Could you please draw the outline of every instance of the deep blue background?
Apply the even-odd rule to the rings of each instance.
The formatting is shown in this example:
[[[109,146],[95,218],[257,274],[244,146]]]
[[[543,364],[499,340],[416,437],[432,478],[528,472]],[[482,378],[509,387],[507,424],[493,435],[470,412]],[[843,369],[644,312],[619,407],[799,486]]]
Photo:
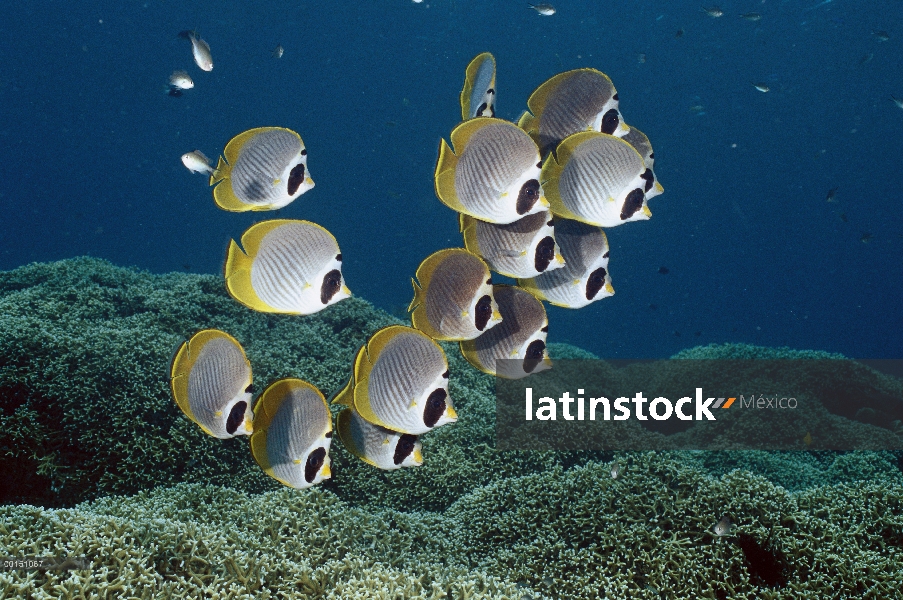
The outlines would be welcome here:
[[[578,311],[550,308],[550,341],[568,341],[608,357],[661,357],[700,343],[735,341],[837,351],[855,357],[903,358],[903,195],[900,191],[903,150],[903,113],[889,98],[903,96],[903,14],[899,2],[837,0],[808,11],[818,0],[724,2],[725,17],[713,20],[700,11],[699,2],[558,1],[555,17],[540,17],[520,0],[484,2],[456,0],[332,2],[108,1],[98,2],[3,2],[0,12],[0,268],[87,254],[154,271],[219,272],[229,238],[237,238],[253,222],[277,216],[314,220],[334,232],[343,250],[346,280],[354,293],[395,312],[411,300],[410,278],[423,258],[439,248],[461,245],[455,215],[434,197],[432,178],[439,141],[457,124],[464,68],[473,56],[487,49],[496,55],[499,117],[517,119],[533,89],[559,71],[588,66],[603,70],[615,81],[626,120],[648,134],[655,148],[657,173],[667,192],[651,202],[653,219],[609,230],[615,296]],[[248,128],[271,125],[293,128],[304,138],[316,187],[280,213],[230,214],[216,209],[204,177],[189,174],[178,158],[196,147],[214,158],[230,138]],[[211,46],[216,68],[205,74],[193,64],[189,44],[175,34],[195,27]],[[197,85],[180,98],[168,97],[163,89],[171,70],[187,69]],[[758,24],[737,17],[751,10],[764,15]],[[871,31],[887,30],[892,39],[881,43]],[[269,55],[278,43],[286,48],[282,60]],[[753,89],[753,81],[771,85],[767,95]],[[826,203],[826,192],[837,186],[837,203]]]

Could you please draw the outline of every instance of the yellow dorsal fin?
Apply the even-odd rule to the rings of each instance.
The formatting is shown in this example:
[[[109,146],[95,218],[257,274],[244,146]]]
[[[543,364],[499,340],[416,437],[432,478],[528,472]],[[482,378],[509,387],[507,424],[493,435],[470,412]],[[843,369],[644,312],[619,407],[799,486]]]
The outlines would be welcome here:
[[[360,379],[360,375],[365,374],[369,374],[368,356],[366,350],[366,343],[361,346],[356,355],[353,367],[353,372],[352,377],[355,385]],[[353,389],[349,392],[353,395]]]
[[[298,134],[290,129],[279,127],[262,127],[258,128],[252,128],[237,135],[228,142],[223,153],[229,164],[234,165],[239,156],[242,149],[251,139],[264,132],[280,130],[289,132],[301,141],[301,147],[304,148],[303,142]]]
[[[460,212],[464,208],[457,196],[454,183],[455,179],[455,170],[457,163],[457,158],[446,141],[442,139],[440,145],[440,150],[434,177],[435,193],[442,203],[452,209]]]
[[[456,155],[460,155],[467,145],[474,134],[484,127],[495,124],[503,123],[515,127],[515,125],[507,121],[489,117],[475,117],[456,126],[451,132],[450,137],[453,148]]]
[[[474,254],[481,255],[477,236],[477,230],[478,224],[476,218],[464,214],[459,215],[459,226],[463,236],[465,248]]]
[[[473,340],[459,342],[459,347],[462,355],[472,366],[480,371],[491,375],[495,375],[495,372],[483,365],[480,360],[476,350],[476,342]]]
[[[332,404],[337,404],[347,406],[351,406],[353,403],[353,390],[355,378],[352,374],[345,386],[338,392],[332,400]]]

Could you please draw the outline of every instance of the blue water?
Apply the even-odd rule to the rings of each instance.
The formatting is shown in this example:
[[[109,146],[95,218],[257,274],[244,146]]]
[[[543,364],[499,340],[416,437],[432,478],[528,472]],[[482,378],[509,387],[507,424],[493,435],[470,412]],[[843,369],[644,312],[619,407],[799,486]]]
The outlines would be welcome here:
[[[550,308],[550,340],[574,343],[606,357],[664,357],[688,346],[729,341],[834,351],[861,358],[903,358],[903,196],[900,191],[903,113],[889,98],[903,96],[903,13],[898,2],[837,0],[817,7],[817,0],[722,2],[725,16],[714,20],[700,11],[699,1],[613,2],[558,0],[554,17],[541,17],[520,1],[398,0],[346,3],[300,1],[235,2],[94,1],[4,2],[0,8],[0,208],[0,269],[87,254],[154,271],[220,272],[229,238],[238,238],[251,223],[276,216],[313,220],[333,232],[343,249],[345,278],[354,293],[396,313],[411,300],[410,279],[421,260],[437,249],[462,245],[455,215],[433,195],[433,174],[439,141],[460,121],[458,98],[468,60],[488,50],[498,59],[498,117],[518,118],[532,89],[559,71],[591,66],[606,72],[617,86],[625,119],[651,137],[665,194],[650,201],[653,219],[608,230],[615,295],[578,311]],[[215,157],[230,138],[248,128],[276,125],[298,130],[307,145],[315,188],[278,213],[230,214],[215,208],[204,177],[187,172],[178,157],[195,148]],[[215,69],[205,74],[193,64],[188,42],[175,38],[180,30],[195,28],[212,47]],[[197,86],[177,99],[165,94],[166,77],[175,69],[188,69]],[[757,24],[736,16],[751,10],[764,15]],[[887,30],[891,40],[881,43],[871,31]],[[269,54],[278,43],[286,49],[280,60]],[[835,204],[825,201],[830,188],[838,188]],[[753,83],[767,82],[770,93],[756,91]]]

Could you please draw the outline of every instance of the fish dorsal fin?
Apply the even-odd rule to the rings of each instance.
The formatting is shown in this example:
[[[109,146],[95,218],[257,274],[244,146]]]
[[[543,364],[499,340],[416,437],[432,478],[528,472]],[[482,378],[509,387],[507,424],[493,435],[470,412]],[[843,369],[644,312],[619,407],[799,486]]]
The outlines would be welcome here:
[[[457,196],[455,188],[455,170],[457,165],[458,159],[446,141],[442,139],[440,145],[440,150],[434,177],[435,191],[437,196],[443,204],[459,212],[463,210],[464,208]]]
[[[462,110],[462,120],[467,120],[471,118],[471,113],[474,108],[471,101],[480,69],[484,65],[486,60],[491,60],[493,67],[493,75],[490,84],[491,88],[495,89],[495,60],[493,55],[487,51],[476,56],[468,65],[465,72],[465,82],[460,97],[460,102]]]
[[[295,132],[286,128],[276,127],[262,127],[258,128],[253,128],[243,132],[233,137],[227,144],[224,150],[223,154],[228,163],[234,166],[244,146],[252,139],[262,133],[269,131],[280,130],[289,132],[300,139],[300,136]]]
[[[581,73],[594,73],[600,75],[611,83],[610,78],[602,72],[592,68],[582,68],[557,74],[542,84],[532,93],[527,102],[529,110],[539,119],[546,106],[549,98],[559,87],[563,83],[572,77]]]
[[[347,383],[335,396],[332,400],[332,404],[336,404],[340,405],[349,406],[353,405],[353,391],[355,379],[354,375],[352,374]],[[355,363],[360,359],[361,352],[363,351],[363,346],[359,351]]]
[[[410,313],[416,310],[423,302],[423,289],[413,277],[411,281],[414,292],[414,296],[412,300],[407,309],[407,312]]]
[[[494,124],[502,123],[506,123],[514,127],[514,125],[506,121],[490,117],[475,117],[456,126],[450,134],[450,139],[456,155],[460,155],[466,147],[473,135],[484,127]]]
[[[368,458],[364,453],[364,449],[357,447],[351,431],[351,421],[353,414],[354,408],[350,407],[341,411],[338,415],[336,421],[336,428],[338,436],[345,448],[353,455],[370,465],[377,466],[375,462]]]
[[[524,111],[519,118],[517,122],[517,126],[527,133],[532,134],[536,127],[536,117],[528,111]]]
[[[378,358],[379,355],[388,343],[393,338],[399,333],[410,329],[400,325],[392,325],[380,329],[372,335],[366,344],[361,347],[356,357],[354,365],[354,374],[355,388],[368,379],[373,366]]]
[[[204,346],[211,341],[217,339],[226,339],[239,349],[243,357],[245,356],[244,350],[236,339],[227,333],[214,329],[206,329],[198,332],[192,336],[190,340],[184,341],[178,348],[173,356],[170,369],[171,387],[174,399],[179,408],[193,421],[199,424],[206,433],[213,435],[209,430],[197,421],[191,409],[188,394],[189,375],[199,357]]]
[[[482,256],[480,252],[477,234],[478,221],[474,217],[460,213],[459,218],[459,227],[463,236],[465,248],[472,253]]]
[[[496,373],[482,364],[477,353],[476,344],[475,340],[467,340],[459,343],[460,352],[467,362],[480,371],[494,376]]]

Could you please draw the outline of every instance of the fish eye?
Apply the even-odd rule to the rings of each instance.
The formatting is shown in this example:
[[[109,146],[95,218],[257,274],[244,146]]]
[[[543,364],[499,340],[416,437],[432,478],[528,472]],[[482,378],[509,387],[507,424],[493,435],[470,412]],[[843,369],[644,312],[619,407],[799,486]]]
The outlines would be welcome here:
[[[426,407],[424,411],[423,418],[424,424],[430,428],[434,427],[445,412],[447,404],[446,402],[447,394],[446,390],[442,388],[438,388],[431,393],[426,402]]]
[[[546,344],[541,340],[535,340],[530,343],[526,351],[526,355],[523,361],[523,368],[526,373],[530,373],[543,361]]]
[[[602,119],[601,132],[611,135],[616,131],[619,125],[620,121],[617,109],[609,109],[604,115]]]
[[[639,188],[636,188],[626,197],[620,216],[621,220],[626,220],[630,218],[642,208],[645,197],[643,190]]]
[[[330,431],[328,431],[323,435],[328,439],[329,439],[333,437],[333,433],[330,429]]]
[[[476,303],[475,318],[475,326],[479,331],[483,331],[492,316],[492,300],[489,295],[485,295]]]
[[[654,184],[655,178],[653,173],[651,169],[646,169],[641,178],[646,181],[645,188],[644,192],[649,192],[652,188]]]
[[[326,453],[326,449],[321,446],[309,454],[305,466],[305,479],[307,483],[312,483],[322,467],[325,461]]]
[[[246,392],[244,393],[253,393],[253,384],[249,384],[244,391]]]
[[[654,152],[652,152],[651,154],[650,152],[649,158],[650,160],[654,160]]]
[[[604,287],[607,273],[607,271],[604,267],[600,267],[591,273],[588,279],[586,286],[585,296],[587,300],[593,300],[600,290]]]
[[[486,284],[488,285],[492,285],[492,280],[491,276],[486,280]]]
[[[493,88],[489,88],[486,93],[489,94],[495,94],[495,90]]]
[[[287,186],[288,195],[294,195],[305,180],[305,165],[301,162],[291,170]]]
[[[243,423],[247,406],[247,402],[243,401],[238,401],[231,409],[226,422],[226,430],[230,435],[234,435],[238,428]]]
[[[541,240],[537,246],[534,261],[534,266],[536,271],[541,273],[545,271],[554,258],[554,250],[555,244],[554,239],[550,236],[546,236]]]
[[[335,260],[341,262],[342,262],[343,258],[341,253],[340,253],[336,255]]]
[[[450,374],[450,371],[448,370],[446,370],[442,375],[443,378],[448,379]]]
[[[540,160],[536,165],[537,168],[542,168],[542,161]]]
[[[546,225],[550,227],[554,226],[554,219],[552,218],[550,218],[546,224]]]
[[[548,333],[549,328],[548,324],[540,329],[541,332]]]
[[[523,215],[530,211],[540,198],[540,185],[537,179],[532,179],[524,183],[519,193],[516,205],[516,210],[519,215]]]
[[[321,303],[325,305],[329,303],[329,302],[341,288],[342,280],[341,271],[334,269],[326,274],[323,281],[321,289]]]
[[[395,465],[400,465],[414,450],[417,437],[410,434],[405,434],[400,437],[395,450],[393,461]]]
[[[619,95],[616,93],[615,93],[612,98],[613,100],[618,101],[619,101]]]
[[[607,251],[603,254],[602,258],[609,258],[610,252],[611,251]]]
[[[307,151],[306,148],[304,149],[302,149],[300,153],[301,156],[305,156],[307,155]]]

